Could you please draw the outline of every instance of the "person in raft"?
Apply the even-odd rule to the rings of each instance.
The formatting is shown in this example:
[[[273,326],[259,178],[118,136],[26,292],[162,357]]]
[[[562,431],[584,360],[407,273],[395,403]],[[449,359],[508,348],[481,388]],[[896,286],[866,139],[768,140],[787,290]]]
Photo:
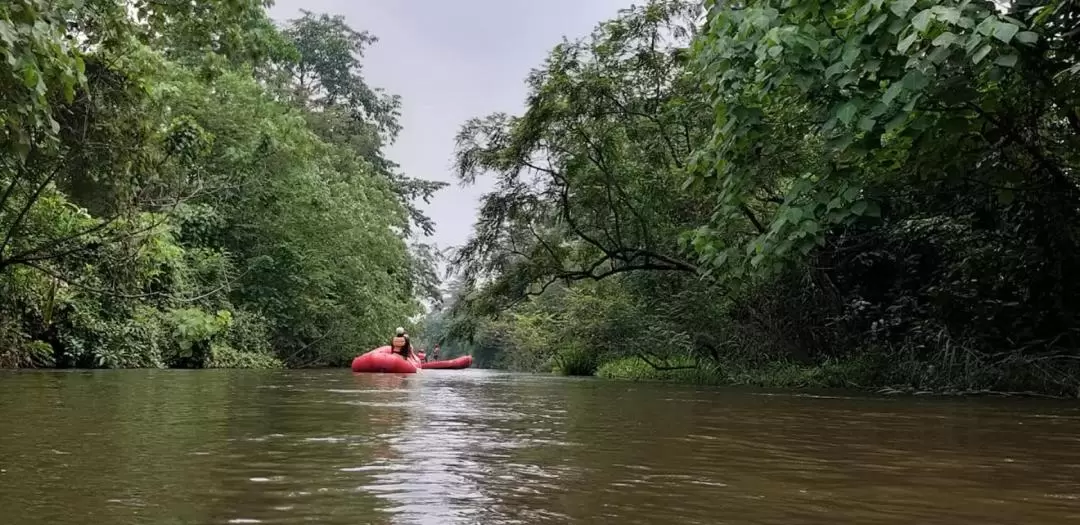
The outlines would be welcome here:
[[[410,340],[403,327],[397,327],[395,331],[395,335],[392,339],[391,344],[391,352],[397,354],[407,360],[411,354],[412,350]]]
[[[431,360],[434,361],[439,361],[440,346],[437,342],[433,347]]]

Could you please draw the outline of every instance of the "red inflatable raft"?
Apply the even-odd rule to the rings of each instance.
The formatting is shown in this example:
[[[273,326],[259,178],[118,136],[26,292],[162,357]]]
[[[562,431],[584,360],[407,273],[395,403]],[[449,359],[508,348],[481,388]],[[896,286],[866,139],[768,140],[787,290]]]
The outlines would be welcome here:
[[[422,363],[421,367],[425,369],[463,369],[471,366],[473,359],[471,355],[466,355],[454,359],[426,362]]]
[[[419,361],[414,358],[408,361],[392,353],[390,346],[382,346],[359,356],[354,359],[351,366],[352,371],[358,373],[399,373],[403,374],[416,373],[419,369]]]

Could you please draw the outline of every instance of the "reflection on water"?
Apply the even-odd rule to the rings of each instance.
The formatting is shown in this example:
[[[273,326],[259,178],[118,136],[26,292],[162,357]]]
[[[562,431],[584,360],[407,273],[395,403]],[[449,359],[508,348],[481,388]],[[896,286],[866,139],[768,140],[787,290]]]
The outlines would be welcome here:
[[[276,523],[380,524],[545,523],[967,524],[1062,523],[1080,520],[1080,407],[1072,403],[1010,400],[881,399],[851,395],[808,395],[614,383],[467,370],[426,372],[414,376],[354,375],[341,371],[284,372],[208,371],[22,372],[0,374],[0,522],[25,525]]]

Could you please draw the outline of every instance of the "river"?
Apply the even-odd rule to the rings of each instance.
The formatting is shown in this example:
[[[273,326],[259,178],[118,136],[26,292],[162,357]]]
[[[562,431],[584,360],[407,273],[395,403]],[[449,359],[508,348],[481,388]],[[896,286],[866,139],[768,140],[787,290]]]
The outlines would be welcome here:
[[[0,521],[12,525],[254,524],[258,523],[387,524],[632,523],[639,524],[1048,524],[1080,521],[1080,404],[1059,401],[884,398],[856,395],[820,395],[610,382],[481,371],[428,371],[411,377],[320,371],[132,371],[2,372],[0,381]]]

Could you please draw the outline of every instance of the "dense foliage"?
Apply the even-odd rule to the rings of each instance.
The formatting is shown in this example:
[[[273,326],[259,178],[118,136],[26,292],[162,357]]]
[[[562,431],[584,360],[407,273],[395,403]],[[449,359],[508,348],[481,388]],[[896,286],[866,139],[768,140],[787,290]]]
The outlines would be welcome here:
[[[530,98],[522,116],[494,115],[466,122],[458,139],[458,168],[463,181],[494,177],[471,241],[456,254],[464,290],[451,305],[443,337],[488,348],[495,366],[644,378],[676,375],[725,381],[819,385],[882,385],[951,390],[1034,390],[1075,395],[1079,390],[1080,285],[1067,275],[1080,264],[1077,169],[1080,164],[1080,7],[1073,1],[755,0],[734,3],[652,0],[600,25],[587,39],[561,43],[528,79]]]
[[[388,332],[419,312],[421,297],[439,298],[428,247],[408,242],[415,228],[429,234],[432,223],[415,206],[442,185],[406,177],[381,152],[397,133],[398,100],[366,84],[359,59],[374,37],[349,28],[341,18],[308,14],[277,28],[266,15],[267,1],[169,2],[102,0],[12,0],[0,4],[0,252],[0,366],[161,367],[305,366],[340,363],[360,350],[382,342]]]

